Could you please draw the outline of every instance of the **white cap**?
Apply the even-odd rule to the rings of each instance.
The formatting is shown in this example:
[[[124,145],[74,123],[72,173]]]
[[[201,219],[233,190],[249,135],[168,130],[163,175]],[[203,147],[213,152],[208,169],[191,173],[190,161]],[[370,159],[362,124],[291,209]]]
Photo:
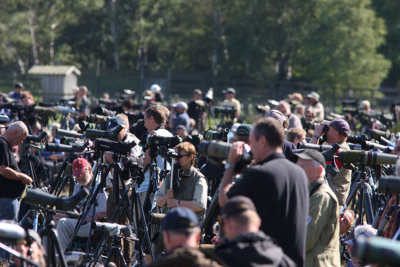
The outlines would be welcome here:
[[[157,93],[161,91],[161,87],[157,84],[153,84],[150,88],[151,92],[153,93]]]
[[[188,108],[188,105],[184,102],[179,102],[173,105],[173,107],[177,108],[181,108],[185,110],[185,112]]]
[[[361,109],[363,109],[367,107],[370,107],[370,102],[368,100],[364,100],[362,101],[361,101],[358,108]]]
[[[310,98],[316,100],[318,103],[320,96],[319,94],[315,92],[312,92],[308,94],[307,93],[306,98]]]

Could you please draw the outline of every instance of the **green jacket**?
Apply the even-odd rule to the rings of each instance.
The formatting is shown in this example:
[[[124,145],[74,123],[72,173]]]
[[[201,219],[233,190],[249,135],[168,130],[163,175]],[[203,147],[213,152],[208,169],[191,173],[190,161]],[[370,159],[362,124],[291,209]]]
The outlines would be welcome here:
[[[329,267],[334,266],[340,266],[339,237],[339,207],[337,198],[323,178],[319,178],[310,185],[310,190],[311,194],[309,204],[309,215],[307,228],[306,247],[306,258],[305,265],[306,267],[317,266]]]
[[[340,206],[344,205],[348,196],[350,188],[352,171],[349,169],[347,169],[342,166],[340,169],[338,174],[333,177],[329,177],[329,174],[328,177],[328,181],[329,185],[332,190],[336,195]],[[340,146],[340,151],[346,151],[350,150],[350,149],[347,143],[343,142],[342,143],[338,143]]]

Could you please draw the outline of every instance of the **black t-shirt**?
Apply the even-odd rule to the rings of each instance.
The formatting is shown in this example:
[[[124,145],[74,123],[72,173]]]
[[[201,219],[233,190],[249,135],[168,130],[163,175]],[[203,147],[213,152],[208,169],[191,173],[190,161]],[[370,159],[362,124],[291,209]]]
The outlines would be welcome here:
[[[190,118],[192,118],[196,121],[202,118],[203,114],[205,111],[205,107],[202,107],[196,104],[196,101],[193,100],[188,103],[188,110],[187,112]]]
[[[22,193],[25,187],[25,185],[19,181],[9,179],[5,178],[0,174],[0,198],[15,198],[19,197]],[[0,137],[0,165],[9,167],[16,171],[20,171],[11,147],[7,141],[2,137]]]
[[[257,165],[248,169],[243,176],[227,193],[228,198],[238,195],[248,196],[254,203],[258,213],[262,220],[260,229],[267,235],[273,238],[288,256],[300,267],[304,265],[305,253],[306,229],[306,223],[308,211],[308,181],[304,172],[300,167],[284,158],[283,154],[276,153],[267,157],[264,161]]]

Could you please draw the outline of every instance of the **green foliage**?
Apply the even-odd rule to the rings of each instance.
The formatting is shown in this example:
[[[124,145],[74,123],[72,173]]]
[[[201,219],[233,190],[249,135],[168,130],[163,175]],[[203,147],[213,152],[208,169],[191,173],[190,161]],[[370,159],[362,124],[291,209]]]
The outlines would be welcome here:
[[[231,77],[246,77],[254,80],[261,86],[265,86],[269,80],[296,80],[319,84],[337,90],[343,88],[378,88],[387,75],[391,62],[400,67],[400,49],[397,44],[399,25],[396,12],[400,5],[395,1],[374,0],[375,7],[382,18],[377,16],[371,6],[371,0],[287,0],[283,1],[269,0],[262,1],[256,0],[194,0],[190,1],[180,0],[81,0],[77,1],[55,0],[0,0],[0,66],[16,66],[21,73],[23,67],[28,68],[37,61],[41,64],[72,64],[82,68],[114,68],[144,70],[160,70],[168,68],[189,71],[207,71],[216,75]],[[389,21],[389,43],[385,44],[386,33],[385,22],[386,16]],[[378,53],[379,47],[384,54],[389,60]],[[54,57],[51,51],[54,42]]]

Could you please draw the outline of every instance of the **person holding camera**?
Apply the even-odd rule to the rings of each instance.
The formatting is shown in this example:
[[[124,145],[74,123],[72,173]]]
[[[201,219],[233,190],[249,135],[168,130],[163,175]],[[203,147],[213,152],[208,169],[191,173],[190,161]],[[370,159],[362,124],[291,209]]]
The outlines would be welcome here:
[[[202,220],[205,214],[207,203],[207,193],[208,188],[206,179],[202,173],[198,169],[194,167],[196,152],[195,146],[188,142],[182,142],[175,147],[175,151],[177,155],[175,166],[178,166],[174,170],[174,177],[172,178],[170,172],[164,179],[160,188],[157,192],[155,198],[158,207],[166,207],[169,209],[178,206],[182,206],[190,209],[195,212],[199,219]]]
[[[171,137],[173,136],[169,131],[165,129],[165,125],[167,121],[169,114],[169,110],[165,106],[159,105],[154,105],[149,107],[145,110],[144,119],[144,125],[149,133],[148,138],[154,136],[167,137]],[[163,158],[159,155],[157,155],[157,151],[156,147],[149,146],[145,151],[144,162],[145,166],[150,166],[153,160],[157,165],[158,168],[164,168],[164,162]],[[146,168],[144,181],[140,185],[138,191],[141,197],[143,205],[144,205],[147,192],[149,188],[150,180],[152,176],[150,168]],[[152,202],[152,198],[150,197],[149,201]],[[169,164],[167,164],[167,168],[169,168]],[[151,194],[154,192],[148,192]]]
[[[142,156],[142,149],[139,145],[140,141],[135,135],[129,132],[129,120],[127,115],[121,113],[112,118],[109,120],[107,130],[112,131],[115,127],[122,126],[117,136],[117,140],[126,143],[131,143],[133,140],[136,144],[131,150],[129,157],[132,157],[137,159]],[[124,207],[126,208],[117,212],[113,222],[126,225],[130,223],[128,216],[129,212],[128,207]],[[122,239],[121,241],[125,259],[126,259],[127,263],[130,263],[130,259],[133,252],[133,247],[132,242],[128,240]],[[110,220],[115,211],[115,207],[116,207],[118,203],[115,203],[113,198],[109,197],[107,200],[107,218]],[[104,157],[107,162],[113,162],[113,152],[108,151],[104,153]],[[121,176],[127,184],[129,181],[129,174],[125,168],[121,172]],[[107,189],[110,194],[113,191],[111,179],[107,179]],[[111,169],[107,178],[112,178],[113,178],[114,174]],[[119,194],[123,194],[122,184],[120,185]],[[120,161],[122,167],[123,165],[122,158]]]
[[[306,258],[305,265],[310,267],[315,266],[340,266],[339,235],[340,226],[339,221],[339,208],[336,196],[324,179],[325,169],[326,164],[323,154],[315,150],[304,150],[303,152],[294,154],[297,158],[297,165],[303,168],[307,176],[310,186],[309,214],[307,227],[306,250]]]
[[[94,180],[91,165],[86,159],[82,158],[78,158],[73,161],[72,166],[73,175],[76,179],[77,182],[74,188],[73,195],[77,194],[81,189],[83,187],[90,189],[92,181]],[[88,237],[90,229],[90,223],[94,207],[95,209],[95,221],[99,220],[99,218],[106,217],[106,211],[108,194],[105,192],[103,188],[97,196],[97,207],[91,206],[88,213],[86,215],[85,221],[80,227],[77,233],[77,236],[82,237]],[[72,236],[77,223],[76,219],[65,218],[61,218],[58,222],[57,227],[58,236],[61,249],[62,249],[64,252]]]
[[[341,151],[346,151],[351,149],[346,142],[348,136],[350,132],[350,128],[348,123],[342,119],[336,119],[330,122],[325,121],[315,127],[315,131],[310,143],[317,144],[319,143],[319,139],[324,135],[326,136],[326,142],[330,145],[339,144],[340,148],[336,154],[337,154]],[[327,178],[329,185],[336,195],[338,199],[340,207],[345,204],[350,189],[351,177],[352,171],[349,169],[344,168],[340,162],[335,158],[335,163],[339,170],[338,174],[334,175],[328,173]],[[327,164],[331,164],[331,162],[327,162]]]
[[[252,200],[262,221],[260,229],[267,235],[271,236],[289,257],[300,267],[304,265],[307,215],[308,209],[308,182],[305,173],[300,167],[286,159],[283,153],[284,132],[281,123],[275,118],[261,118],[254,125],[250,133],[250,145],[255,165],[245,171],[240,180],[233,184],[233,178],[235,174],[235,165],[239,163],[243,155],[244,147],[244,142],[235,142],[230,149],[224,174],[219,191],[219,203],[221,207],[231,198],[238,195],[246,196]]]

